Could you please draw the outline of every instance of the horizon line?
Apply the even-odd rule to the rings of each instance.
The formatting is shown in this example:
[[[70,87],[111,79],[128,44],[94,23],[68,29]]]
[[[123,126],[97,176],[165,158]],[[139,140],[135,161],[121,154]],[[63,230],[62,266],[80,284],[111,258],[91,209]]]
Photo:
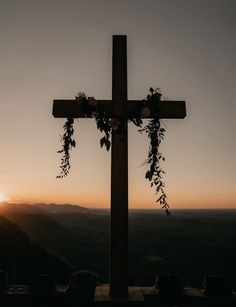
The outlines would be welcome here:
[[[39,204],[44,205],[53,205],[60,206],[64,205],[81,207],[90,210],[88,209],[97,210],[110,210],[110,208],[108,207],[90,207],[83,205],[79,204],[63,203],[43,202],[39,202],[25,201],[27,202],[21,201],[2,201],[0,204],[17,204],[22,205],[20,204],[31,205],[35,205]],[[173,208],[174,207],[170,208],[170,211],[183,210],[236,210],[236,206],[235,208],[229,207],[195,207],[189,208],[183,207]],[[163,211],[163,209],[162,208],[142,207],[131,207],[133,208],[129,208],[129,210],[154,210]]]

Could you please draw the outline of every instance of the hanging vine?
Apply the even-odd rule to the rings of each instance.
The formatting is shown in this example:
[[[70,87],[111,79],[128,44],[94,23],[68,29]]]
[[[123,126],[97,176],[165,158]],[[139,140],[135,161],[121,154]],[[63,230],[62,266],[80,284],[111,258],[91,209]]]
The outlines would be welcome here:
[[[166,161],[163,155],[159,150],[160,145],[165,135],[165,129],[161,127],[161,124],[159,118],[154,118],[148,121],[146,125],[143,124],[142,118],[148,118],[155,108],[156,104],[160,102],[162,95],[159,88],[156,89],[150,88],[150,94],[147,95],[146,99],[142,100],[138,105],[132,116],[129,120],[138,127],[140,133],[145,133],[148,137],[150,142],[149,147],[147,161],[148,169],[146,173],[145,178],[150,181],[151,187],[155,187],[157,197],[156,202],[160,204],[162,209],[164,209],[167,215],[170,215],[169,205],[167,201],[167,196],[165,192],[165,184],[162,175],[165,174],[161,166],[161,161]],[[100,146],[105,147],[108,152],[111,145],[111,138],[112,130],[117,130],[122,129],[122,118],[115,117],[111,118],[105,111],[101,109],[94,97],[89,97],[84,93],[79,93],[76,97],[76,101],[80,102],[82,113],[87,117],[94,117],[96,121],[97,127],[103,134],[103,136],[100,140]],[[63,155],[60,166],[61,170],[57,178],[63,178],[68,175],[71,167],[70,162],[70,152],[73,147],[76,147],[76,143],[73,137],[74,130],[73,126],[74,120],[68,117],[63,127],[64,131],[63,137],[60,139],[63,142],[62,149],[57,152]]]
[[[74,119],[72,118],[67,118],[67,119],[64,125],[63,124],[64,132],[64,133],[62,137],[61,138],[62,143],[63,141],[62,149],[57,152],[61,154],[63,153],[63,157],[61,158],[61,162],[60,166],[61,170],[59,175],[55,178],[62,178],[66,177],[69,173],[71,167],[70,162],[70,152],[72,148],[76,146],[76,142],[75,141],[72,137],[73,137],[74,130],[73,126],[74,122]]]

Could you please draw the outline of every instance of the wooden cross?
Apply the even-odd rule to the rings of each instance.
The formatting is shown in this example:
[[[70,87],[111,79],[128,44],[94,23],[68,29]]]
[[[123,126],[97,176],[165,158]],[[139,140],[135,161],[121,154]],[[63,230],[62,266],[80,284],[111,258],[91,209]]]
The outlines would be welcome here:
[[[140,101],[132,100],[127,100],[127,37],[124,35],[113,35],[113,42],[112,75],[112,100],[99,100],[97,102],[104,111],[114,117],[123,117],[125,119],[125,126],[122,131],[112,130],[111,161],[111,206],[110,229],[110,296],[122,298],[128,296],[128,151],[127,122],[128,118],[132,118],[132,115]],[[185,101],[160,101],[150,115],[149,118],[184,118],[186,115]],[[72,117],[74,118],[85,117],[81,110],[81,104],[75,100],[54,100],[53,107],[53,116],[57,118],[65,118]]]

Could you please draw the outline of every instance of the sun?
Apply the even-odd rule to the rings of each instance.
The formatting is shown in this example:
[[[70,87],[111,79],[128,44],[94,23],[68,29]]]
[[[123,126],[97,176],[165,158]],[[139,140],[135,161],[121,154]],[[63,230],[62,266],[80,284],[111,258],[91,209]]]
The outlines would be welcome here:
[[[0,192],[0,203],[3,202],[7,201],[8,200],[9,200],[7,196]]]

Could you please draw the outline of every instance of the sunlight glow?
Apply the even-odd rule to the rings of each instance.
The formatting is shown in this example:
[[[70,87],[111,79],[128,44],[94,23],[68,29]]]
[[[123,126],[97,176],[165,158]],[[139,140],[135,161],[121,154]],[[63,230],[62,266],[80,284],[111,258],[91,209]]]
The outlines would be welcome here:
[[[10,200],[7,198],[9,197],[7,197],[2,193],[0,193],[0,203],[3,202]]]

